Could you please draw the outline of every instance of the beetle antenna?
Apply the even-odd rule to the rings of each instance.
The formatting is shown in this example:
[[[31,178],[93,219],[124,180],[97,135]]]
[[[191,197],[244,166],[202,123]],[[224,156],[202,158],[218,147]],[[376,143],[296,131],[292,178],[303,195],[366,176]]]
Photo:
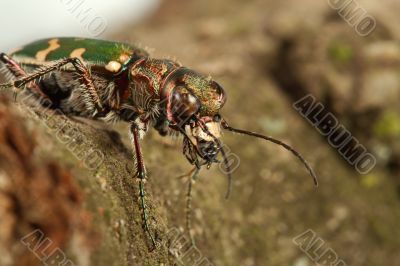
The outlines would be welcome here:
[[[314,171],[302,155],[289,145],[281,141],[276,139],[269,136],[262,135],[257,133],[231,127],[228,124],[225,120],[221,120],[221,124],[223,128],[236,133],[247,135],[263,139],[271,142],[281,146],[292,153],[294,155],[302,162],[309,172],[313,180],[316,187],[318,186],[318,181],[316,175]]]

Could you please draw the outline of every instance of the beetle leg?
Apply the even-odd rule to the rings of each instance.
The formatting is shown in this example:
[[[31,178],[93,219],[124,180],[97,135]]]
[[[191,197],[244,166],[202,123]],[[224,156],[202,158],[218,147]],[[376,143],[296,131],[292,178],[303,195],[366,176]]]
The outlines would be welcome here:
[[[136,176],[139,186],[139,198],[142,215],[143,227],[145,231],[149,234],[152,244],[156,247],[156,242],[153,236],[150,231],[148,221],[147,206],[145,200],[145,193],[144,188],[147,176],[146,175],[146,171],[142,152],[141,147],[139,142],[140,136],[140,128],[136,123],[132,123],[130,128],[130,132],[136,156]]]
[[[27,76],[17,80],[13,82],[14,87],[21,88],[25,85],[32,81],[36,80],[53,71],[59,70],[62,67],[68,64],[72,64],[74,66],[76,73],[83,84],[83,89],[87,97],[88,102],[87,103],[89,108],[93,109],[97,112],[103,112],[103,107],[99,95],[95,86],[94,85],[93,80],[91,76],[90,71],[78,58],[66,58],[51,65],[42,67],[36,72],[32,73]]]
[[[186,197],[186,211],[185,209],[186,215],[186,229],[190,238],[192,246],[193,245],[195,245],[194,236],[193,238],[192,230],[192,226],[191,220],[192,222],[192,215],[191,217],[192,211],[192,188],[197,178],[198,172],[199,174],[200,169],[196,167],[194,167],[187,175],[189,178],[188,185],[188,189]]]
[[[28,76],[27,74],[21,66],[6,54],[1,52],[0,56],[0,60],[6,67],[9,72],[17,79],[26,77]],[[45,98],[48,99],[47,95],[44,94],[40,88],[36,83],[33,82],[29,84],[28,88],[34,91],[40,95],[40,96]],[[16,95],[17,94],[13,95],[16,96]]]

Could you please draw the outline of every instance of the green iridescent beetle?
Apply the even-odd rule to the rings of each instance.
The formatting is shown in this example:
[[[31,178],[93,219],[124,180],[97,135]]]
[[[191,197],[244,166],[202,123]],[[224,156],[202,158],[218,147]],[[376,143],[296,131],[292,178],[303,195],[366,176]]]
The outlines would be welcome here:
[[[308,170],[317,186],[316,177],[312,169],[300,154],[287,144],[268,136],[230,127],[219,113],[226,101],[226,93],[221,86],[210,78],[197,73],[171,60],[151,58],[146,51],[130,44],[100,40],[68,37],[39,40],[27,45],[9,54],[0,54],[0,61],[3,65],[8,83],[0,84],[0,89],[14,88],[15,91],[33,95],[48,108],[56,108],[65,114],[103,120],[107,122],[125,121],[130,124],[129,130],[136,156],[136,176],[139,186],[138,190],[144,230],[149,236],[153,245],[156,246],[157,241],[149,226],[149,215],[146,207],[144,186],[147,177],[140,142],[150,127],[154,127],[161,135],[183,135],[183,154],[194,167],[190,176],[189,185],[203,165],[209,167],[214,163],[222,163],[216,158],[221,155],[225,173],[228,177],[229,182],[227,198],[231,190],[232,172],[237,161],[233,154],[227,154],[221,141],[221,128],[234,132],[264,139],[282,146],[298,157]],[[187,230],[190,235],[190,193],[188,193],[187,206]]]

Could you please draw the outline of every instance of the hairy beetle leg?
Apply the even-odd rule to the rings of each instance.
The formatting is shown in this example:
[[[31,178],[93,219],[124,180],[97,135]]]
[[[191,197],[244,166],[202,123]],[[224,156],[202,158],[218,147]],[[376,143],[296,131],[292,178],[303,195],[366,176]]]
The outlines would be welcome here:
[[[78,74],[80,80],[84,86],[82,88],[87,97],[85,97],[88,102],[86,102],[89,108],[94,108],[97,113],[102,112],[103,108],[99,95],[95,86],[89,70],[78,58],[68,58],[57,62],[49,66],[43,67],[36,72],[29,74],[29,75],[15,81],[14,82],[14,87],[21,88],[25,85],[44,76],[49,73],[55,71],[68,64],[72,64],[75,69],[75,73]]]
[[[185,209],[186,215],[186,229],[188,233],[191,243],[194,247],[195,243],[194,237],[192,233],[192,189],[194,184],[197,179],[198,174],[200,170],[196,167],[195,167],[185,176],[189,177],[187,194],[186,197],[186,211]]]
[[[144,187],[146,179],[146,173],[143,156],[139,140],[140,137],[139,128],[135,123],[132,123],[130,129],[131,134],[136,156],[136,171],[137,177],[139,184],[139,197],[142,214],[143,227],[145,231],[150,237],[152,243],[155,249],[157,247],[155,239],[151,233],[148,222],[147,206],[145,200],[145,194]]]
[[[16,79],[23,78],[28,76],[27,74],[21,66],[5,53],[1,53],[0,56],[0,61],[5,65],[7,69]],[[28,88],[34,91],[40,95],[42,97],[48,99],[47,95],[44,94],[40,88],[36,83],[33,82],[29,84]],[[16,92],[14,92],[14,98],[16,98]]]

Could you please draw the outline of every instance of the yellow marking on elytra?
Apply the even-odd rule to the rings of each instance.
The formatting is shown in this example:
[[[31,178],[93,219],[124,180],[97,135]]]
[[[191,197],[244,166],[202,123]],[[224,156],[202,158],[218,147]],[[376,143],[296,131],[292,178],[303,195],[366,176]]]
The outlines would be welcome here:
[[[24,65],[41,66],[48,66],[54,64],[54,63],[50,61],[51,62],[45,62],[34,59],[36,58],[26,57],[28,56],[13,55],[13,59],[20,64]]]
[[[121,69],[122,65],[118,62],[114,61],[110,61],[105,67],[105,69],[111,72],[115,73],[119,71]]]
[[[76,58],[80,59],[83,64],[84,60],[82,57],[82,55],[85,53],[86,49],[84,48],[80,48],[73,50],[70,55],[71,58]]]
[[[130,56],[127,54],[121,54],[119,58],[119,62],[123,64],[124,63],[128,60],[129,60]]]
[[[40,51],[36,53],[36,59],[40,61],[45,61],[48,54],[53,51],[57,50],[60,46],[59,41],[59,39],[52,39],[47,43],[49,43],[49,47],[47,49],[43,50]]]

